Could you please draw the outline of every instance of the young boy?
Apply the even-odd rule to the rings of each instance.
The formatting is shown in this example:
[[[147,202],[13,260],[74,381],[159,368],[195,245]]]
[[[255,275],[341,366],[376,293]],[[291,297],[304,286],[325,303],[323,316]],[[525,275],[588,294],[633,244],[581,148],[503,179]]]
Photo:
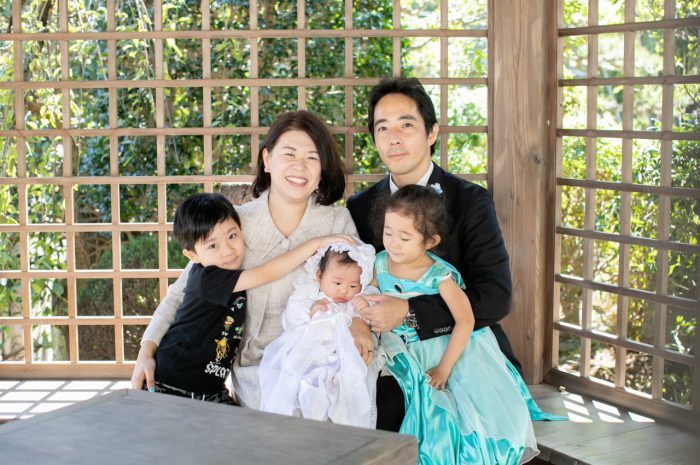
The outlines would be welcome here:
[[[223,195],[202,193],[191,196],[176,211],[174,223],[174,235],[183,248],[183,254],[194,263],[184,290],[184,300],[178,309],[173,323],[156,351],[155,391],[219,403],[235,404],[225,384],[237,352],[246,313],[246,290],[275,281],[296,268],[320,248],[337,241],[353,243],[349,236],[337,235],[316,238],[258,267],[248,270],[240,270],[245,254],[245,249],[239,217],[231,203]]]

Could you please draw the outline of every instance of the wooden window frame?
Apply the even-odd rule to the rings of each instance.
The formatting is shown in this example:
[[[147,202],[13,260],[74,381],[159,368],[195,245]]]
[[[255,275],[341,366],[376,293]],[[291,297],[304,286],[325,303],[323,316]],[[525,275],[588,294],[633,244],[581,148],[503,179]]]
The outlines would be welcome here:
[[[20,270],[0,271],[0,278],[21,280],[22,317],[0,317],[0,325],[21,326],[23,330],[24,361],[0,361],[4,377],[37,378],[126,377],[130,373],[134,363],[124,359],[124,325],[146,325],[151,319],[147,316],[124,316],[122,305],[123,279],[158,279],[160,297],[165,297],[169,280],[178,276],[181,270],[168,269],[167,244],[172,225],[167,221],[166,188],[167,184],[201,184],[205,192],[211,192],[218,183],[250,183],[254,173],[224,176],[212,174],[212,137],[242,134],[251,135],[251,165],[255,166],[260,141],[269,128],[259,125],[259,87],[298,86],[298,109],[306,108],[305,86],[340,86],[345,88],[345,121],[330,128],[332,133],[345,135],[344,158],[349,172],[347,195],[353,194],[353,183],[379,181],[384,174],[353,174],[353,135],[367,133],[366,127],[353,125],[353,87],[375,85],[379,78],[358,78],[353,75],[353,39],[364,37],[392,38],[392,64],[394,77],[401,74],[401,39],[407,37],[440,38],[440,78],[420,78],[423,85],[440,86],[440,166],[448,167],[448,137],[453,134],[487,133],[487,173],[459,174],[462,178],[491,185],[493,179],[492,134],[493,92],[490,78],[493,66],[492,16],[489,12],[488,29],[457,30],[448,28],[448,0],[439,0],[442,21],[437,29],[415,30],[401,29],[400,0],[394,0],[393,29],[373,30],[353,29],[353,1],[344,0],[345,29],[336,30],[305,29],[305,0],[297,0],[297,30],[258,29],[258,0],[250,0],[249,30],[211,30],[210,2],[201,2],[202,30],[172,31],[163,29],[163,0],[153,1],[153,31],[115,31],[115,0],[106,0],[107,28],[105,32],[68,32],[68,1],[58,2],[58,31],[31,33],[22,32],[22,1],[12,0],[13,33],[0,33],[0,40],[14,43],[14,81],[0,83],[0,88],[14,91],[15,127],[0,131],[0,137],[15,138],[18,174],[16,178],[0,178],[0,185],[16,186],[18,190],[19,221],[17,225],[0,224],[0,233],[18,233],[20,238]],[[66,141],[79,136],[109,137],[109,176],[73,177],[71,143],[63,143],[63,171],[59,177],[27,177],[25,139],[31,137],[59,137]],[[487,40],[488,75],[482,78],[448,78],[448,38],[479,37]],[[481,85],[487,87],[487,124],[483,126],[448,126],[448,88],[453,85]],[[344,76],[340,78],[310,78],[305,75],[306,38],[335,37],[345,40]],[[212,87],[241,86],[250,88],[251,122],[250,127],[212,127]],[[221,38],[250,40],[250,77],[245,79],[212,79],[210,41]],[[107,81],[71,81],[69,73],[69,40],[101,40],[107,42]],[[257,39],[297,38],[298,76],[293,78],[260,78]],[[171,80],[164,77],[163,46],[166,39],[189,39],[202,40],[202,79]],[[165,137],[178,135],[203,136],[204,170],[202,175],[170,176],[165,173]],[[22,44],[29,40],[58,41],[61,53],[61,79],[56,81],[24,81]],[[104,129],[71,128],[70,94],[72,89],[107,89],[109,101],[109,127]],[[165,88],[203,88],[203,126],[194,128],[172,128],[165,125]],[[151,176],[119,176],[118,139],[125,136],[154,136],[156,140],[157,173]],[[151,40],[155,46],[154,80],[119,80],[117,73],[117,40]],[[55,89],[62,96],[62,127],[53,129],[29,130],[24,125],[24,92],[35,89]],[[119,128],[117,122],[117,94],[119,89],[155,89],[155,128]],[[156,185],[158,202],[156,223],[120,223],[120,185]],[[77,185],[109,185],[111,197],[111,223],[84,224],[75,222],[73,190]],[[85,232],[112,232],[113,270],[77,270],[75,260],[75,236]],[[28,235],[39,232],[60,232],[66,234],[66,270],[30,270]],[[75,280],[88,277],[112,280],[114,317],[78,316]],[[68,316],[37,317],[31,314],[30,279],[67,279]],[[60,186],[65,199],[65,223],[49,224],[30,223],[27,202],[27,188],[34,185]],[[152,232],[158,237],[158,270],[124,270],[121,261],[122,232]],[[34,360],[32,326],[41,324],[68,325],[69,360],[64,362],[42,362]],[[114,361],[96,362],[79,360],[78,328],[83,325],[106,325],[114,327]],[[487,7],[492,10],[493,0],[488,0]]]
[[[700,76],[675,76],[674,56],[675,50],[674,32],[676,28],[699,26],[699,18],[675,19],[675,4],[673,0],[664,1],[664,20],[648,22],[635,22],[635,0],[625,0],[625,24],[598,25],[598,0],[588,0],[588,27],[565,28],[563,24],[563,0],[554,0],[550,3],[549,54],[552,65],[549,81],[551,99],[548,105],[550,120],[555,122],[550,131],[548,146],[555,162],[549,178],[552,209],[549,222],[552,226],[551,283],[551,340],[546,379],[549,383],[564,385],[582,393],[677,423],[693,425],[700,414],[700,369],[697,356],[673,351],[665,347],[666,308],[670,305],[693,312],[698,316],[700,296],[690,299],[667,294],[669,250],[700,255],[700,246],[671,241],[669,232],[671,197],[684,197],[700,199],[700,189],[671,187],[672,142],[676,140],[700,141],[700,133],[673,132],[673,93],[675,84],[700,83]],[[633,84],[654,84],[662,86],[662,112],[661,131],[633,131]],[[656,77],[634,77],[634,32],[663,29],[663,75]],[[632,141],[636,139],[659,140],[661,148],[661,177],[659,186],[634,184],[632,180]],[[634,237],[630,231],[631,193],[645,193],[659,196],[659,219],[656,239]],[[682,407],[662,398],[664,360],[687,365],[694,369],[691,406]],[[657,273],[655,293],[632,288],[629,281],[630,244],[651,247],[659,251],[656,259]],[[598,34],[620,32],[624,34],[623,77],[598,78]],[[628,300],[631,296],[654,303],[654,335],[653,346],[627,338]],[[597,87],[623,85],[622,130],[598,130],[596,122],[597,112]],[[621,182],[596,181],[595,145],[597,138],[622,139]],[[593,222],[595,215],[595,192],[598,188],[620,191],[620,232],[613,234],[596,231]],[[625,357],[628,349],[652,356],[652,384],[650,397],[625,389]],[[619,244],[618,285],[596,282],[593,278],[593,261],[592,244],[595,239]],[[563,37],[588,35],[588,66],[586,78],[562,79]],[[617,324],[614,337],[591,330],[592,291],[602,291],[617,295]],[[562,129],[563,87],[582,86],[587,88],[587,129]],[[562,177],[562,140],[564,136],[586,137],[586,179],[571,179]],[[615,379],[611,386],[593,380],[590,376],[591,341],[603,342],[615,347]],[[584,229],[565,227],[560,224],[562,189],[566,186],[582,188],[585,192]],[[583,277],[560,275],[561,239],[564,235],[583,239]],[[581,324],[575,325],[559,321],[559,287],[563,284],[577,286],[583,292]],[[578,374],[572,374],[558,369],[560,332],[582,338]],[[695,345],[700,344],[700,332],[696,332]]]

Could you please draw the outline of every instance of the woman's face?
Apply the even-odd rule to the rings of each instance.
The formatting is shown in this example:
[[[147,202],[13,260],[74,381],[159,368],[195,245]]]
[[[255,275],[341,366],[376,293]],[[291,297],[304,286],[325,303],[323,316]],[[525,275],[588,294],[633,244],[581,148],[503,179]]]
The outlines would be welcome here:
[[[316,190],[320,182],[322,169],[320,156],[314,143],[307,133],[297,130],[290,130],[280,136],[272,150],[263,149],[263,159],[265,171],[270,174],[271,179],[270,194],[280,197],[293,202],[307,202],[312,193]]]

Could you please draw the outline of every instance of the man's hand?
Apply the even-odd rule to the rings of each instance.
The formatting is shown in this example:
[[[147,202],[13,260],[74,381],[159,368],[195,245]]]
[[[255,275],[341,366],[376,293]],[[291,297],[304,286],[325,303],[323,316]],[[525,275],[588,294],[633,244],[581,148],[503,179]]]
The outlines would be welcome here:
[[[327,300],[322,299],[317,301],[311,306],[311,307],[309,311],[309,316],[312,317],[317,313],[320,312],[325,312],[328,310],[328,306],[329,304]]]
[[[378,333],[389,331],[402,324],[405,316],[408,312],[408,301],[385,295],[367,295],[363,297],[371,304],[359,312],[362,316],[370,322],[371,331]]]
[[[157,345],[151,341],[144,341],[139,351],[134,369],[131,378],[132,388],[140,390],[143,388],[144,380],[149,391],[153,388],[155,388],[155,381],[154,376],[156,364],[154,356],[157,348]]]
[[[349,328],[354,340],[355,345],[363,361],[368,365],[372,361],[374,354],[374,342],[371,336],[370,330],[367,324],[358,317],[354,317]]]
[[[426,374],[429,378],[429,383],[433,388],[438,389],[444,390],[449,377],[451,371],[446,368],[442,367],[439,365],[431,369],[426,372]]]

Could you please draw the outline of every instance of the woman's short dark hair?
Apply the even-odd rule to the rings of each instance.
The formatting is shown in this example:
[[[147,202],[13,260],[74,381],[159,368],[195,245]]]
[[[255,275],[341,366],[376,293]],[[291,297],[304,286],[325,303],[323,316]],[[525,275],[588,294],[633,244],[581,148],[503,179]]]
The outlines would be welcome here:
[[[305,132],[311,139],[315,145],[319,155],[321,164],[321,176],[317,192],[317,203],[323,205],[330,205],[342,198],[345,188],[345,168],[340,153],[340,148],[324,122],[310,112],[300,110],[284,114],[275,121],[261,145],[258,154],[256,173],[252,188],[253,196],[257,198],[270,187],[271,181],[270,174],[265,172],[263,158],[263,150],[272,151],[281,136],[286,132],[296,130]]]
[[[175,213],[173,231],[175,238],[185,250],[193,251],[196,243],[207,239],[216,225],[231,218],[240,227],[241,223],[238,215],[230,201],[223,195],[216,193],[197,193],[187,198],[178,208]]]
[[[372,223],[376,237],[383,237],[384,219],[386,212],[395,212],[412,218],[414,226],[426,241],[436,234],[441,237],[443,244],[451,225],[451,220],[446,199],[432,187],[411,184],[400,188],[390,196],[386,197],[382,203],[376,209],[372,219]]]
[[[416,104],[423,119],[427,136],[431,132],[437,120],[433,103],[431,99],[418,79],[414,78],[383,78],[371,91],[368,102],[368,130],[374,142],[374,113],[377,103],[385,96],[391,94],[402,94],[413,100]],[[431,147],[431,155],[434,153],[435,143]]]

